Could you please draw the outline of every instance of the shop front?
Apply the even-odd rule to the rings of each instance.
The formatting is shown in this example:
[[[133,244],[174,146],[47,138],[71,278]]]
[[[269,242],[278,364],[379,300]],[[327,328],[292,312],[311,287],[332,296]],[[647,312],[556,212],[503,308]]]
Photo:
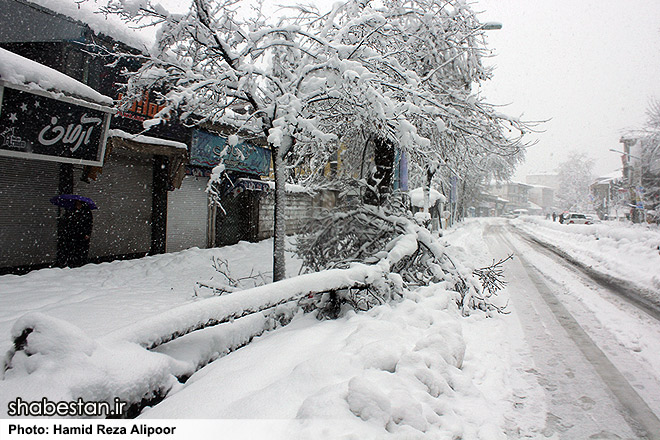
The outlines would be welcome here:
[[[228,144],[226,136],[206,130],[194,130],[191,143],[190,166],[198,172],[207,176],[203,182],[207,184],[212,168],[222,162],[226,168],[222,182],[218,185],[221,207],[214,205],[209,206],[209,245],[218,246],[234,244],[240,241],[254,241],[258,240],[259,196],[269,189],[268,184],[261,180],[261,176],[268,176],[270,171],[271,155],[270,150],[243,139],[235,145]]]
[[[95,92],[84,85],[52,69],[0,48],[0,204],[3,208],[0,213],[0,272],[19,272],[28,268],[48,266],[57,263],[59,218],[63,210],[50,202],[52,196],[73,192],[67,178],[73,167],[102,167],[105,155],[107,130],[111,114],[112,100]]]

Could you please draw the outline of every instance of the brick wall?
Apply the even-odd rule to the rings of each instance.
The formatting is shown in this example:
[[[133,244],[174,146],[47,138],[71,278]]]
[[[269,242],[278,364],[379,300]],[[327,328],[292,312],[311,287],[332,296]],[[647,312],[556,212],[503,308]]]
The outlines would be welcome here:
[[[286,234],[289,235],[299,233],[307,220],[311,218],[322,209],[330,209],[335,206],[336,196],[334,192],[328,191],[323,191],[314,195],[300,192],[287,192],[287,205],[285,214],[286,218]],[[274,222],[274,192],[271,191],[261,194],[259,202],[259,213],[257,239],[260,240],[273,236]]]

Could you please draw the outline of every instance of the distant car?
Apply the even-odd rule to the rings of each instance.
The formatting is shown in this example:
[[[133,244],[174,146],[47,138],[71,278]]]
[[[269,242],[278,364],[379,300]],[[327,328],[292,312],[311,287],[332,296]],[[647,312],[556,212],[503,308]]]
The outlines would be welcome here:
[[[570,214],[564,216],[564,220],[563,223],[568,224],[593,224],[593,220],[589,218],[584,214],[576,213],[568,213]]]

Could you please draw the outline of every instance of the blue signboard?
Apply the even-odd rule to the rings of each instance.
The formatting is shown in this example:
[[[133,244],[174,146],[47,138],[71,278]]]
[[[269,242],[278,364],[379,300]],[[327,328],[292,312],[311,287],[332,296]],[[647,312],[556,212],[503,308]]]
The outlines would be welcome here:
[[[449,202],[452,203],[456,203],[458,200],[458,179],[457,177],[452,175],[450,178],[450,185],[451,185],[449,197]]]
[[[226,138],[214,134],[199,130],[194,130],[192,139],[190,164],[194,166],[205,167],[214,167],[222,161],[227,171],[239,171],[263,176],[267,176],[270,172],[271,154],[270,150],[259,146],[253,145],[243,141],[234,146],[229,145]]]
[[[396,152],[394,172],[394,186],[393,184],[395,190],[408,191],[408,164],[407,157],[404,151],[398,150]]]

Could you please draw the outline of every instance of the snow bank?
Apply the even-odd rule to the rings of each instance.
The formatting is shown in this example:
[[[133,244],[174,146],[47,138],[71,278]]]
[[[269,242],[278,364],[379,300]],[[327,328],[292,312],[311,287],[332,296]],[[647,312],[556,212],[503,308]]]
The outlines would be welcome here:
[[[501,432],[495,416],[492,422],[489,406],[461,368],[465,354],[465,345],[462,335],[460,314],[453,299],[453,293],[434,285],[411,293],[401,302],[379,306],[365,313],[350,313],[340,320],[319,322],[308,316],[298,316],[288,327],[264,337],[228,357],[222,358],[193,375],[186,385],[158,405],[142,414],[147,418],[193,417],[204,418],[261,418],[294,419],[291,436],[298,438],[341,438],[348,435],[357,438],[504,438],[500,436],[482,436],[486,431]],[[477,412],[460,402],[467,395],[484,408]],[[249,364],[252,359],[259,359],[259,364]]]
[[[111,403],[117,398],[133,403],[163,395],[177,382],[171,371],[176,369],[176,361],[162,354],[149,352],[134,344],[123,342],[111,344],[101,344],[85,335],[81,330],[66,322],[38,313],[31,313],[18,320],[12,330],[12,335],[21,342],[16,350],[12,350],[5,360],[4,376],[0,383],[0,404],[6,411],[9,402],[19,397],[26,401],[41,401],[44,397],[54,402],[75,400],[81,398],[86,401],[103,401]]]
[[[660,229],[652,226],[618,222],[604,222],[591,225],[565,225],[538,217],[524,216],[513,221],[514,225],[538,239],[558,247],[576,259],[591,266],[595,270],[632,283],[657,293],[657,300],[660,300],[660,253],[658,249],[660,245]]]

